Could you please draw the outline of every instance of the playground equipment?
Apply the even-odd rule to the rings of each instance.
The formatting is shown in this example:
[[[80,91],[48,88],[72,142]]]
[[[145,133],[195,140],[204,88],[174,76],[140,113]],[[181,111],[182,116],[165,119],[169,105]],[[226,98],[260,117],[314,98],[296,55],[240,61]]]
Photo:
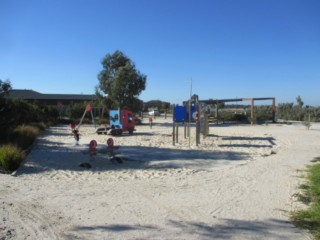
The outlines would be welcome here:
[[[84,112],[80,121],[80,122],[77,127],[79,129],[86,114],[88,112],[90,113],[92,118],[92,122],[95,126],[96,127],[95,119],[94,118],[91,105],[89,104],[87,104]]]
[[[209,105],[214,105],[216,106],[216,110],[215,117],[218,125],[219,121],[219,103],[234,102],[247,101],[251,102],[251,114],[250,121],[251,119],[251,124],[255,124],[256,122],[256,117],[254,105],[255,101],[260,101],[271,100],[272,102],[271,106],[272,110],[272,122],[275,123],[275,116],[276,108],[275,97],[264,97],[260,98],[246,98],[226,99],[218,99],[212,100],[214,99],[206,100],[199,100],[200,103],[203,103]]]
[[[80,127],[86,114],[90,113],[92,118],[92,122],[97,129],[96,129],[96,133],[101,134],[120,135],[124,132],[128,131],[131,135],[135,130],[135,122],[134,115],[131,111],[127,110],[110,110],[109,112],[110,120],[110,124],[103,127],[101,127],[97,128],[96,125],[95,118],[93,112],[93,108],[92,108],[89,103],[86,107],[79,124],[76,126],[74,123],[72,126],[70,125],[73,130],[73,134],[75,134],[75,130],[79,131],[78,130]],[[101,110],[101,116],[100,121],[103,117],[103,114],[108,111],[106,106],[105,106],[101,108],[95,108],[95,109]]]
[[[97,128],[96,133],[101,134],[120,135],[124,132],[128,131],[130,135],[134,132],[135,128],[135,122],[134,115],[131,111],[127,110],[111,110],[109,111],[110,119],[110,124],[103,127]]]
[[[74,136],[75,142],[76,140],[75,144],[78,145],[79,143],[80,136],[79,131],[80,130],[76,129],[76,125],[73,123],[70,124],[70,125],[72,132],[72,133]]]
[[[96,125],[95,118],[97,116],[99,116],[100,122],[100,124],[102,120],[103,122],[104,116],[107,112],[108,114],[108,110],[107,106],[99,107],[93,107],[89,104],[87,104],[85,108],[84,112],[80,121],[77,127],[79,129],[83,121],[86,114],[89,113],[90,113],[92,121],[96,129]]]
[[[254,98],[245,98],[227,99],[205,100],[199,100],[197,95],[192,95],[188,101],[183,102],[183,106],[179,106],[177,105],[173,106],[173,144],[178,143],[179,129],[179,125],[182,123],[184,127],[184,137],[189,139],[189,148],[190,146],[190,138],[191,140],[190,131],[190,127],[191,123],[195,122],[196,132],[196,145],[200,144],[200,134],[203,134],[204,139],[209,133],[209,123],[208,118],[207,105],[212,105],[213,103],[216,107],[216,118],[218,124],[219,116],[218,107],[219,103],[231,102],[246,101],[251,101],[251,124],[256,124],[256,117],[254,103],[256,101],[272,100],[272,121],[275,122],[275,113],[276,109],[274,97]]]
[[[195,94],[189,101],[182,106],[176,105],[173,106],[173,144],[178,143],[179,129],[179,125],[182,123],[184,127],[184,138],[189,138],[189,148],[190,146],[190,138],[191,140],[190,132],[190,128],[191,122],[195,122],[196,128],[196,145],[200,144],[200,134],[203,134],[204,139],[208,135],[209,131],[208,116],[205,110],[205,104],[201,104],[198,100],[198,98]]]
[[[108,158],[110,161],[115,161],[118,163],[123,163],[123,161],[121,157],[116,156],[116,153],[113,151],[119,149],[119,146],[114,146],[114,142],[112,138],[108,138],[107,143],[106,141],[107,146],[107,150]],[[90,160],[91,162],[95,160],[94,156],[98,155],[98,153],[97,148],[98,144],[96,140],[91,140],[89,144],[89,150]],[[83,163],[79,166],[82,167],[86,168],[90,168],[92,167],[91,164],[87,163]],[[84,164],[88,164],[91,166],[89,167],[88,167]],[[102,151],[101,151],[100,153],[106,153]]]

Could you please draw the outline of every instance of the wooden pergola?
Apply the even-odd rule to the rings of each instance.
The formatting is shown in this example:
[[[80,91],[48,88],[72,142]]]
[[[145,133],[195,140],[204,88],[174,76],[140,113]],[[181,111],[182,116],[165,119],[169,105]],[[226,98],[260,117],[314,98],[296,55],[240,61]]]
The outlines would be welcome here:
[[[268,100],[272,100],[272,121],[275,122],[275,114],[276,108],[275,97],[265,97],[261,98],[245,98],[227,99],[218,99],[212,100],[214,99],[206,100],[199,100],[200,103],[211,104],[215,104],[216,106],[216,116],[218,120],[218,105],[219,103],[232,102],[247,101],[251,102],[251,124],[253,124],[256,120],[256,115],[254,109],[254,102],[257,101]]]

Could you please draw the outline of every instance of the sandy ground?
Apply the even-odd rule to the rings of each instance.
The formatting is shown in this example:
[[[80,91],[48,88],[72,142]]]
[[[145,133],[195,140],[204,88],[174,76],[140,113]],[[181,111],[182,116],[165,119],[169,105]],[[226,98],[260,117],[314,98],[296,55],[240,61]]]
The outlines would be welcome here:
[[[171,120],[157,118],[154,122],[152,129],[147,125],[137,126],[134,135],[126,134],[113,138],[115,145],[120,147],[114,153],[124,161],[120,163],[110,159],[107,152],[106,141],[110,136],[96,134],[93,126],[80,126],[80,143],[76,146],[69,126],[57,126],[44,131],[39,137],[22,167],[13,175],[0,174],[0,239],[158,239],[309,239],[310,235],[293,226],[288,220],[288,212],[300,206],[293,195],[299,191],[297,187],[301,182],[299,169],[303,169],[315,157],[320,156],[320,125],[313,124],[310,130],[299,124],[288,125],[274,124],[253,126],[247,125],[211,125],[209,137],[202,139],[199,146],[195,145],[194,128],[191,128],[190,148],[188,139],[184,138],[183,127],[180,127],[179,143],[172,145],[172,127]],[[88,144],[93,139],[98,142],[96,157],[90,158]],[[85,162],[91,163],[92,169],[86,169],[78,166]]]

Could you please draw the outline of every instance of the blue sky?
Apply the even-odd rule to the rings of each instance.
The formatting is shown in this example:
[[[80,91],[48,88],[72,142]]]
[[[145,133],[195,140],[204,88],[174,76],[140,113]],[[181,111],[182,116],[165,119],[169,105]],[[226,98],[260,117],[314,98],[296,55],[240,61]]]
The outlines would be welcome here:
[[[295,98],[300,94],[305,104],[320,105],[320,0],[153,0],[124,0],[120,1],[96,0],[0,0],[0,79],[4,80],[9,79],[15,89],[31,89],[44,93],[77,93],[92,94],[98,82],[97,75],[102,69],[101,61],[106,54],[119,50],[125,53],[135,64],[137,69],[147,76],[147,86],[139,98],[145,101],[156,99],[177,103],[187,99],[190,94],[190,82],[192,78],[192,92],[198,94],[201,99],[214,99],[244,97],[276,97],[278,102],[295,102]]]

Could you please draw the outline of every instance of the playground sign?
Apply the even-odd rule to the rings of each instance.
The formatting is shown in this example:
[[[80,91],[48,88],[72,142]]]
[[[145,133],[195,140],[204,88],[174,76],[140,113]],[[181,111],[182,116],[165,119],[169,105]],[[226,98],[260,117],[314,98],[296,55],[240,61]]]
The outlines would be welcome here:
[[[174,106],[173,117],[174,122],[185,122],[186,113],[186,109],[185,106]]]

